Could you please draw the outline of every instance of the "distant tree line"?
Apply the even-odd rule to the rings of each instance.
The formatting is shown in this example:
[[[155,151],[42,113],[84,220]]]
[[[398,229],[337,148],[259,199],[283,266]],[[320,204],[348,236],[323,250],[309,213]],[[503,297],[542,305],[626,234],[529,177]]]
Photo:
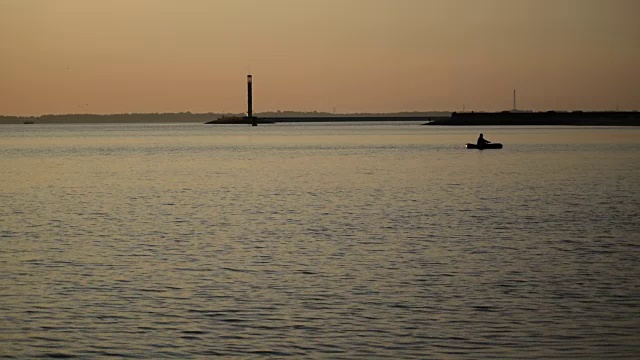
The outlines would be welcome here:
[[[242,114],[201,113],[200,113],[181,112],[177,113],[134,113],[112,114],[67,114],[53,115],[31,116],[0,116],[0,123],[103,123],[170,123],[193,122],[204,122],[224,116],[237,116]]]
[[[0,115],[0,124],[9,124],[38,123],[43,124],[52,123],[177,123],[198,122],[203,123],[223,117],[245,116],[241,113],[202,113],[180,112],[177,113],[133,113],[111,114],[52,114],[37,116],[8,116]],[[278,110],[253,114],[258,117],[272,118],[301,117],[369,117],[374,116],[378,117],[431,116],[449,116],[450,112],[437,111],[435,112],[416,112],[378,113],[361,113],[339,114],[333,113],[312,111],[308,112],[292,111],[283,111]]]

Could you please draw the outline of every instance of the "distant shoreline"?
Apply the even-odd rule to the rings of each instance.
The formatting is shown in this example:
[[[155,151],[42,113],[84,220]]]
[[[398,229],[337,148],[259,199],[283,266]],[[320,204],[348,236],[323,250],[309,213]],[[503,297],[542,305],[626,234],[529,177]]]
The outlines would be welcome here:
[[[243,121],[228,121],[228,119],[241,119],[245,118],[244,114],[220,113],[195,113],[185,112],[183,113],[144,113],[122,114],[75,114],[28,116],[0,116],[0,124],[67,124],[118,123],[196,123],[243,124]],[[375,113],[341,114],[336,114],[312,112],[267,112],[257,114],[260,123],[289,122],[334,122],[357,121],[429,121],[450,116],[449,112],[415,112],[380,114]]]
[[[640,126],[640,112],[635,111],[629,112],[585,112],[581,111],[565,112],[557,112],[553,111],[543,112],[514,112],[507,111],[503,112],[490,112],[452,113],[450,117],[436,120],[423,125],[458,126],[554,126],[560,125],[563,126]]]
[[[282,112],[283,113],[265,112],[257,115],[258,124],[326,122],[421,122],[425,125],[440,126],[551,126],[559,125],[566,126],[640,126],[640,112],[635,111],[625,112],[584,112],[580,111],[566,112],[505,112],[471,112],[467,113],[425,112],[413,112],[382,114],[373,113],[345,114]],[[73,124],[128,123],[137,124],[169,123],[232,124],[249,124],[248,118],[242,114],[198,113],[156,113],[124,114],[82,114],[27,116],[0,116],[0,124]]]
[[[201,123],[224,115],[223,114],[207,113],[200,114],[186,113],[135,113],[131,114],[69,114],[53,115],[31,116],[0,116],[0,124],[64,124],[121,123]]]

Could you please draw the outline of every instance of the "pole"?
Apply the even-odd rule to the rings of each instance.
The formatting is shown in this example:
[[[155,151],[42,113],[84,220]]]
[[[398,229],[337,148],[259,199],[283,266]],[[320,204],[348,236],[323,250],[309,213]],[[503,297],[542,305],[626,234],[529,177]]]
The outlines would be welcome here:
[[[247,76],[247,92],[248,110],[247,112],[249,120],[251,121],[252,126],[257,126],[257,122],[255,118],[253,117],[252,112],[252,75],[250,74],[248,75]]]

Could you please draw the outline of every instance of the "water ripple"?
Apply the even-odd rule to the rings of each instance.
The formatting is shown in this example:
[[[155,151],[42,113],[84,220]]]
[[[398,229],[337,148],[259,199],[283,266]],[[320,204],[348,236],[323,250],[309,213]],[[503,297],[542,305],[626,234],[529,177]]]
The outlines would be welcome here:
[[[457,146],[461,130],[410,128],[381,126],[338,129],[318,125],[310,128],[261,128],[255,146],[241,141],[224,146],[223,138],[237,136],[235,128],[181,128],[181,139],[157,135],[167,128],[148,126],[127,131],[56,127],[40,134],[47,145],[0,144],[2,179],[0,218],[0,356],[10,358],[177,358],[218,357],[367,359],[374,358],[636,358],[640,350],[637,336],[640,289],[638,206],[640,200],[637,144],[608,145],[582,152],[584,145],[574,140],[567,145],[533,145],[523,140],[498,152],[471,153]],[[518,130],[495,129],[508,138],[529,139]],[[613,130],[559,129],[573,139],[583,132]],[[102,141],[99,146],[77,135],[80,130]],[[303,136],[311,143],[287,143]],[[431,143],[446,136],[452,143]]]

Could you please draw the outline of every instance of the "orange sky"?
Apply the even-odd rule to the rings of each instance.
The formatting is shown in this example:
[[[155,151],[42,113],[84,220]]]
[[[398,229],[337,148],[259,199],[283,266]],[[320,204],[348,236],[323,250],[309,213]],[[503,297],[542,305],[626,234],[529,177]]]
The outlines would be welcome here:
[[[254,111],[291,110],[354,112],[386,112],[424,110],[460,110],[464,104],[467,110],[501,110],[511,108],[512,88],[518,88],[518,107],[537,110],[583,110],[640,109],[640,0],[219,0],[102,0],[0,0],[0,115],[36,115],[50,113],[199,112],[245,112],[245,77],[249,67],[254,76]]]

